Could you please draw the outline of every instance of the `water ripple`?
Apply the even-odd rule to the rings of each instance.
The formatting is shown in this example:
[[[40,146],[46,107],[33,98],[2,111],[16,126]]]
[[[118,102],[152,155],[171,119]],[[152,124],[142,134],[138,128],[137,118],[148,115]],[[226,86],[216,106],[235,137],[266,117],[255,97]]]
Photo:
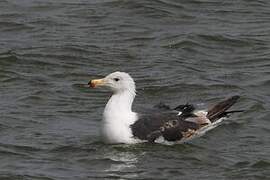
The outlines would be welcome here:
[[[0,178],[9,179],[166,179],[174,178],[191,179],[266,179],[269,168],[269,119],[270,56],[269,52],[269,2],[265,0],[255,1],[240,1],[192,0],[179,1],[173,0],[143,1],[117,0],[101,0],[84,1],[60,0],[56,2],[49,0],[8,1],[0,1],[0,99],[1,103],[0,108]],[[187,102],[194,103],[203,109],[229,96],[237,94],[241,96],[240,102],[233,107],[237,109],[245,109],[244,113],[232,116],[220,126],[206,135],[187,144],[172,146],[146,144],[134,145],[106,145],[100,141],[99,126],[105,104],[110,95],[110,91],[98,89],[90,89],[86,85],[90,79],[102,77],[113,71],[128,71],[136,81],[137,93],[134,109],[150,108],[159,102],[164,101],[172,106]]]

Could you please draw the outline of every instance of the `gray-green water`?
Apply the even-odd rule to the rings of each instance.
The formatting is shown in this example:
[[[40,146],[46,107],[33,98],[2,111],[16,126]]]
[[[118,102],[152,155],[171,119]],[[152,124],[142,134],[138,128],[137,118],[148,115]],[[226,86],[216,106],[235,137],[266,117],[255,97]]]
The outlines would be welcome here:
[[[269,138],[270,124],[270,4],[268,0],[253,1],[249,0],[228,0],[224,1],[212,0],[159,0],[155,1],[139,0],[83,0],[79,1],[65,0],[0,0],[0,167],[0,179],[40,179],[53,180],[115,179],[249,179],[268,179],[270,175],[270,142]],[[204,136],[184,145],[167,146],[143,144],[135,145],[105,145],[100,141],[98,128],[104,106],[110,94],[106,91],[83,88],[77,84],[87,83],[89,79],[103,76],[117,70],[129,72],[136,80],[138,93],[134,108],[149,107],[161,101],[174,105],[185,102],[212,104],[228,96],[238,94],[243,96],[234,109],[245,109],[246,112],[234,116]]]

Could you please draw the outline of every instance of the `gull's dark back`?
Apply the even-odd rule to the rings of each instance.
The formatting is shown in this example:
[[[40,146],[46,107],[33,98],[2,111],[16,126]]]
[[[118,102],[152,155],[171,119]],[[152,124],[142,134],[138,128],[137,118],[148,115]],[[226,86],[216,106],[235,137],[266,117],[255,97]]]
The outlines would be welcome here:
[[[171,107],[163,103],[160,103],[154,106],[154,109],[148,113],[143,114],[139,114],[139,118],[135,123],[131,125],[132,132],[135,137],[142,140],[146,140],[150,142],[154,142],[157,138],[162,136],[165,140],[170,141],[179,141],[184,137],[188,137],[193,135],[196,131],[202,127],[223,117],[228,115],[229,113],[240,112],[242,111],[227,111],[232,105],[236,103],[240,96],[233,96],[218,103],[207,111],[207,114],[203,114],[199,115],[194,113],[196,109],[194,105],[188,104],[180,105],[172,109]]]
[[[189,107],[192,105],[181,105],[181,115],[178,115],[180,111],[180,107],[178,106],[177,110],[171,109],[168,105],[162,104],[158,104],[152,112],[147,114],[139,114],[139,118],[134,124],[130,125],[134,136],[142,140],[147,140],[151,142],[160,136],[163,136],[166,140],[170,141],[174,141],[181,140],[182,136],[182,132],[191,129],[197,130],[200,127],[196,123],[192,122],[185,121],[186,118],[190,117],[194,117],[194,115]]]

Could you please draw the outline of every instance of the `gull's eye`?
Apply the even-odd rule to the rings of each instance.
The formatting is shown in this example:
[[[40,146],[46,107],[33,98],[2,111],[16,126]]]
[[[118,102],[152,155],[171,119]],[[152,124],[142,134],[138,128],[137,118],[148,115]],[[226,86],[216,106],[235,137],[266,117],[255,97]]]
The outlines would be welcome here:
[[[114,82],[115,80],[116,82],[120,80],[119,78],[114,78]]]

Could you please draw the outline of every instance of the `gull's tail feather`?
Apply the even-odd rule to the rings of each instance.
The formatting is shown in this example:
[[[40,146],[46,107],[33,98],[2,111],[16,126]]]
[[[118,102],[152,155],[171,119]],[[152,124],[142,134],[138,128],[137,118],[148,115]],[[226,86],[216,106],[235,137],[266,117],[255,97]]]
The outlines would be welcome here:
[[[227,110],[233,105],[235,104],[240,97],[240,96],[235,95],[237,96],[233,96],[217,104],[208,110],[207,117],[211,122],[214,122],[219,119],[228,115],[229,114],[238,112],[242,112],[242,110],[236,111],[225,111]]]

